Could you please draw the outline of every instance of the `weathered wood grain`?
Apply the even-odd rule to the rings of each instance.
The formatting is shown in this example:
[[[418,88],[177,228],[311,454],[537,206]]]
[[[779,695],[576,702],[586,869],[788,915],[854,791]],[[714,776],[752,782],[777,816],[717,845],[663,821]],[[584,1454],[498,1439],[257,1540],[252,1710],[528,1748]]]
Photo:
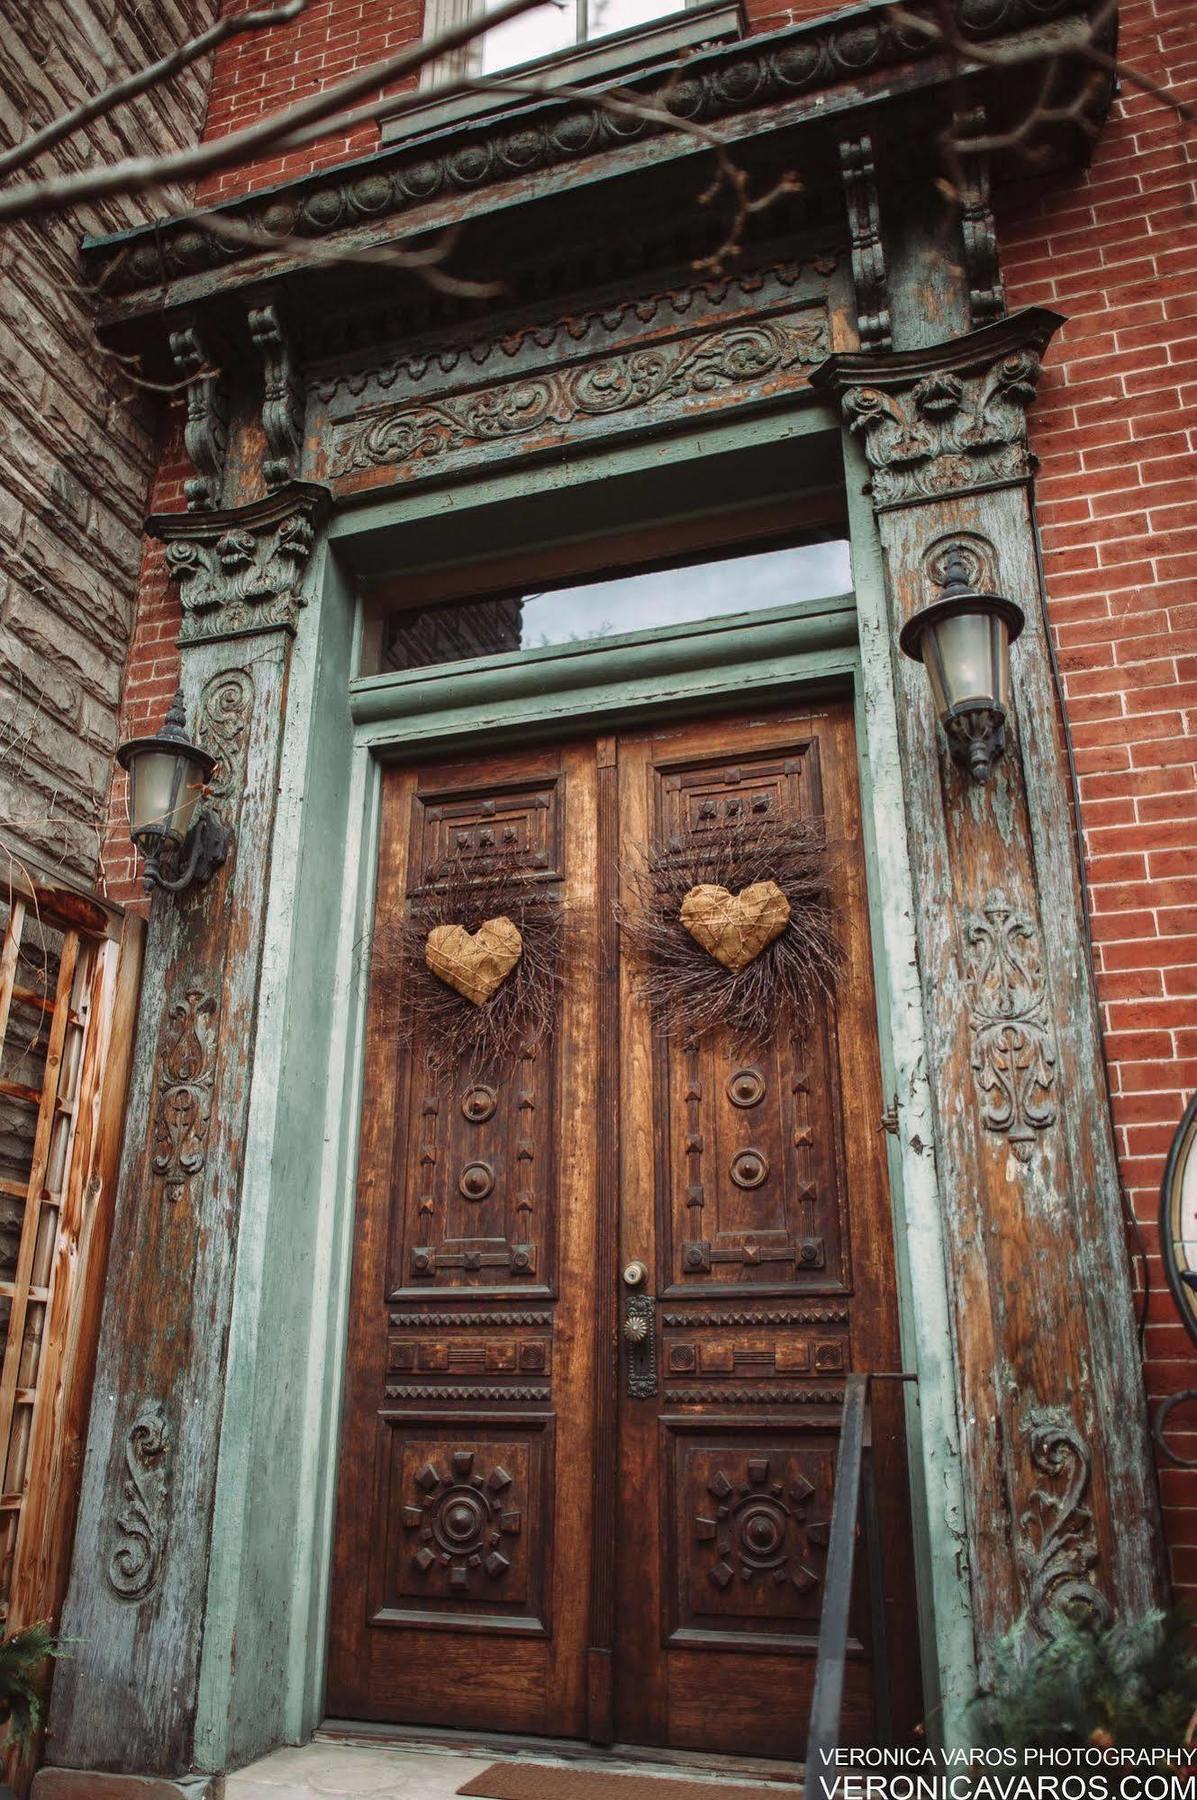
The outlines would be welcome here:
[[[1066,1600],[1134,1617],[1163,1594],[1161,1547],[1114,1158],[1070,816],[1067,768],[1047,650],[1028,482],[1031,469],[1023,421],[1052,317],[1027,314],[918,354],[837,358],[816,378],[842,394],[849,423],[864,435],[886,568],[893,630],[935,597],[934,560],[947,543],[964,543],[993,587],[1025,608],[1028,624],[1013,653],[1015,701],[1008,748],[987,785],[976,787],[948,756],[921,666],[898,657],[895,675],[939,1176],[949,1245],[976,1648],[984,1672],[1002,1633],[1019,1623],[1044,1636]],[[955,420],[956,455],[936,434]]]
[[[233,730],[212,746],[223,757],[212,799],[235,833],[230,858],[207,886],[155,901],[148,933],[141,1009],[73,1568],[62,1630],[77,1642],[77,1654],[61,1665],[52,1709],[53,1761],[68,1767],[177,1775],[192,1769],[216,1465],[225,1388],[225,1357],[240,1214],[247,1111],[260,984],[265,906],[294,606],[292,589],[248,619],[234,590],[229,595],[231,635],[224,635],[224,594],[214,588],[183,652],[183,681],[189,716],[202,729],[209,697],[234,685]],[[316,505],[309,489],[296,504],[311,517]],[[260,516],[250,507],[241,522],[251,535]]]

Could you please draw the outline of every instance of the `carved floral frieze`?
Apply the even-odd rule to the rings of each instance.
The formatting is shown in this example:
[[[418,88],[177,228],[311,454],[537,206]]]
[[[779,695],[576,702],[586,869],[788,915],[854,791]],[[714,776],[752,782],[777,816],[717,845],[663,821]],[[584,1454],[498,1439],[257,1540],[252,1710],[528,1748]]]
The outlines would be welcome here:
[[[1110,1603],[1091,1578],[1100,1557],[1092,1513],[1085,1503],[1092,1472],[1092,1453],[1076,1423],[1065,1407],[1031,1407],[1020,1423],[1032,1467],[1045,1481],[1031,1491],[1030,1502],[1019,1516],[1019,1561],[1026,1587],[1027,1616],[1031,1627],[1043,1639],[1052,1637],[1061,1619],[1085,1612],[1101,1625],[1110,1622]]]
[[[161,1579],[166,1540],[170,1486],[171,1433],[162,1403],[152,1399],[142,1406],[125,1437],[120,1491],[112,1521],[113,1546],[105,1569],[109,1586],[119,1599],[137,1604],[149,1597]]]
[[[979,912],[966,916],[963,923],[971,1064],[982,1107],[982,1119],[987,1129],[1006,1138],[1013,1155],[1023,1164],[1030,1160],[1038,1134],[1055,1123],[1056,1054],[1049,996],[1043,971],[1038,929],[1033,917],[1009,905],[1003,896],[995,893]]]
[[[279,629],[294,632],[304,599],[303,580],[327,496],[325,489],[310,483],[292,483],[269,500],[229,511],[198,515],[164,514],[148,520],[147,530],[166,542],[166,573],[178,587],[183,616],[179,633],[179,646]]]
[[[639,346],[570,368],[548,369],[434,400],[414,399],[367,411],[337,431],[331,472],[339,476],[378,466],[431,460],[484,445],[554,434],[567,426],[724,392],[750,393],[766,384],[784,381],[791,371],[821,362],[828,348],[826,316],[821,309],[733,326],[659,345]]]

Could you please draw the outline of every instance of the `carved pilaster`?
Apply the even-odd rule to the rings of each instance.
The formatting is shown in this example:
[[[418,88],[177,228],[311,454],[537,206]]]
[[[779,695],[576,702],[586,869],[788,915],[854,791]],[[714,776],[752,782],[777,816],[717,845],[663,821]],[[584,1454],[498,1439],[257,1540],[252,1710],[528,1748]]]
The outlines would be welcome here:
[[[252,338],[261,356],[264,388],[261,418],[269,453],[261,466],[267,488],[274,489],[290,481],[298,473],[304,426],[304,389],[299,375],[293,344],[277,301],[273,299],[247,313]]]
[[[228,395],[226,378],[216,346],[193,320],[188,320],[170,335],[170,352],[176,367],[186,382],[187,417],[184,432],[185,449],[197,473],[183,484],[189,511],[207,510],[219,504],[224,475],[228,436]]]
[[[1030,490],[1034,463],[1026,420],[1057,315],[1033,308],[925,350],[837,355],[815,372],[812,383],[840,401],[846,433],[863,448],[875,525],[883,547],[928,1059],[955,1326],[960,1427],[977,1657],[984,1676],[1003,1632],[1020,1625],[1049,1636],[1062,1609],[1079,1603],[1096,1616],[1133,1616],[1157,1603],[1163,1590],[1161,1546],[1115,1163],[1070,814],[1070,787],[1045,632]],[[941,592],[947,567],[963,565],[979,590],[1010,596],[1027,615],[1012,657],[1013,700],[1004,751],[986,785],[977,787],[951,757],[922,665],[896,652],[900,627]]]
[[[863,350],[888,350],[892,342],[888,290],[872,139],[866,134],[839,142],[842,179],[851,240],[851,261],[856,298],[858,331]]]
[[[55,1762],[80,1769],[120,1768],[169,1778],[196,1767],[201,1657],[221,1432],[230,1376],[231,1321],[244,1244],[264,1232],[261,1187],[247,1180],[254,1057],[289,668],[326,493],[319,488],[296,486],[236,511],[182,514],[150,521],[182,596],[181,677],[190,727],[218,759],[208,802],[232,832],[231,854],[207,885],[155,899],[149,927],[91,1423],[80,1499],[75,1571],[61,1626],[78,1651],[61,1670],[52,1706]]]
[[[293,483],[267,500],[234,510],[210,512],[201,519],[179,514],[158,515],[147,521],[147,530],[165,542],[167,574],[178,586],[183,615],[179,636],[180,647],[281,629],[293,634],[304,599],[303,582],[317,524],[327,504],[327,490],[314,484]]]

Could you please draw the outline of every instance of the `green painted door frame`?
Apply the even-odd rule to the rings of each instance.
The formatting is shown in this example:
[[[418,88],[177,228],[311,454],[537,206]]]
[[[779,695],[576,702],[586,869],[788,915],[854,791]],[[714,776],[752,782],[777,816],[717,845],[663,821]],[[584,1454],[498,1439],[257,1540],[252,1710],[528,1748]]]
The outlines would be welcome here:
[[[854,443],[842,441],[856,594],[636,636],[379,677],[356,676],[364,627],[356,580],[444,537],[480,545],[527,500],[528,479],[511,472],[403,493],[340,514],[330,525],[294,652],[282,757],[282,781],[270,868],[265,960],[245,1153],[253,1219],[243,1222],[234,1296],[210,1569],[198,1733],[205,1768],[236,1767],[268,1741],[304,1741],[322,1716],[333,1506],[352,1243],[365,998],[382,761],[681,715],[848,690],[855,698],[884,1091],[900,1097],[901,1134],[887,1137],[906,1367],[919,1375],[907,1398],[923,1666],[930,1735],[955,1744],[967,1739],[966,1706],[974,1687],[954,1364],[899,757],[892,656],[879,547]],[[771,412],[576,458],[537,473],[538,488],[593,514],[601,483],[644,481],[667,465],[685,483],[704,459],[759,458],[767,448],[784,484],[839,459],[840,431],[822,405]]]

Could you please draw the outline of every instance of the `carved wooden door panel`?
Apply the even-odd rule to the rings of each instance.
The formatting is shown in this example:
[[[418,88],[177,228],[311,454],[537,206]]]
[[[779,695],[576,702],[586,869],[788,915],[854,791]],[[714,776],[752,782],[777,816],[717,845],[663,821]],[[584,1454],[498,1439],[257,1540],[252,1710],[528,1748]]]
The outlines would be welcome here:
[[[799,1755],[808,1716],[845,1374],[901,1367],[851,707],[831,702],[812,711],[662,730],[384,775],[376,925],[379,945],[448,853],[467,862],[505,846],[564,904],[567,945],[559,1027],[551,1041],[530,1042],[503,1072],[432,1081],[420,1030],[406,1046],[386,953],[373,956],[357,1228],[332,1604],[329,1714],[481,1730],[585,1736],[752,1754]],[[670,839],[683,848],[729,819],[826,815],[843,958],[835,994],[802,1029],[788,1017],[767,1048],[749,1056],[717,1037],[691,1049],[656,1032],[615,916],[622,869],[641,848]],[[873,1417],[897,1719],[917,1717],[917,1667],[900,1390],[880,1387]],[[857,1606],[844,1736],[869,1736],[871,1679],[867,1608]],[[640,1343],[621,1338],[630,1314],[645,1323]],[[620,1271],[639,1260],[645,1277],[626,1288]]]
[[[594,954],[595,758],[592,745],[385,774],[348,1367],[333,1583],[328,1711],[333,1715],[559,1735],[584,1735],[592,1471],[594,1183],[597,959]],[[403,997],[389,977],[388,932],[445,857],[485,860],[500,850],[566,903],[571,939],[570,969],[553,1040],[523,1043],[511,1067],[477,1076],[464,1058],[453,1080],[434,1080],[426,1069],[427,1025],[405,1047],[396,1024]]]
[[[826,815],[843,958],[833,1004],[820,1002],[808,1027],[787,1018],[765,1050],[747,1055],[718,1035],[691,1050],[654,1032],[632,967],[621,978],[620,1248],[622,1265],[643,1263],[646,1278],[622,1295],[621,1318],[639,1310],[651,1320],[642,1344],[623,1342],[614,1657],[616,1731],[622,1740],[745,1753],[800,1754],[809,1713],[845,1373],[901,1368],[892,1228],[880,1120],[882,1108],[851,708],[837,702],[805,714],[669,729],[619,741],[620,834],[625,845],[695,846],[727,820]],[[917,1662],[900,1389],[892,1383],[876,1390],[873,1431],[884,1540],[882,1547],[897,1719],[908,1729],[918,1716]],[[868,1610],[858,1593],[846,1690],[844,1738],[868,1741],[872,1725]]]

